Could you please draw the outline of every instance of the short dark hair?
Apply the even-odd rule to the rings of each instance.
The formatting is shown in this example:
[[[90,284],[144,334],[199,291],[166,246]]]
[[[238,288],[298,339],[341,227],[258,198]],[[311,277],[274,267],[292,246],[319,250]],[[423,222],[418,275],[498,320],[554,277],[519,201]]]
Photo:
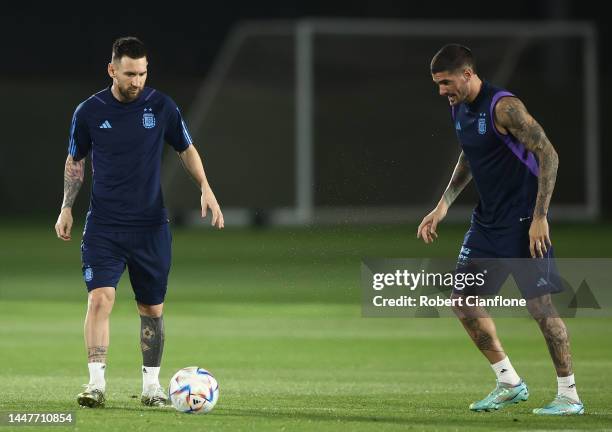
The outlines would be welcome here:
[[[458,44],[447,44],[440,49],[434,56],[430,66],[432,75],[433,74],[446,71],[450,72],[454,72],[462,68],[469,66],[476,72],[476,66],[474,57],[471,51],[468,47]]]
[[[122,57],[126,56],[133,59],[138,59],[147,56],[146,48],[142,41],[135,37],[129,36],[119,38],[114,41],[112,51],[112,61],[119,61]]]

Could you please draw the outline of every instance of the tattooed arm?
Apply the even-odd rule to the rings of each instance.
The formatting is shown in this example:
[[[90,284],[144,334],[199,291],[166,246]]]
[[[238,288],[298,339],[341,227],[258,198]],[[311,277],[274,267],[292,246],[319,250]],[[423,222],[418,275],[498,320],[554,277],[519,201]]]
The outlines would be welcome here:
[[[530,238],[530,249],[532,257],[543,257],[547,251],[547,247],[551,245],[548,223],[546,218],[556,179],[559,158],[554,148],[548,139],[543,129],[529,113],[523,103],[515,97],[503,97],[497,104],[495,110],[495,125],[501,133],[510,133],[522,143],[526,149],[534,153],[538,159],[539,167],[538,192],[531,226],[529,234]]]
[[[67,241],[71,239],[71,231],[73,222],[72,213],[72,207],[83,182],[84,176],[84,159],[75,162],[70,154],[66,160],[64,174],[64,196],[61,211],[55,226],[57,237],[63,240]]]
[[[425,243],[433,242],[434,238],[437,238],[436,228],[438,223],[446,216],[448,209],[468,183],[470,182],[472,175],[468,160],[462,150],[448,185],[443,195],[435,209],[426,216],[422,221],[417,230],[417,238],[422,238]]]
[[[472,178],[472,174],[470,168],[468,160],[463,151],[462,151],[454,170],[450,181],[440,201],[446,203],[446,209],[448,209]]]

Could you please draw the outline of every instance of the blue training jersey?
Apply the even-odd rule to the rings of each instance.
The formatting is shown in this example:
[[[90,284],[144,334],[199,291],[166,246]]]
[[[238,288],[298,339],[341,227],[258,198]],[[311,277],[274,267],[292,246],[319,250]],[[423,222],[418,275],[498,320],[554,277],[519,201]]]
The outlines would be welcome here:
[[[451,109],[454,127],[462,149],[470,165],[472,174],[480,199],[473,213],[472,221],[486,228],[504,228],[516,226],[521,220],[532,217],[537,195],[539,169],[538,162],[534,154],[526,149],[512,134],[502,135],[494,126],[495,106],[502,97],[516,97],[513,94],[483,81],[479,94],[472,103],[465,102]]]
[[[163,142],[167,142],[179,153],[193,143],[177,105],[169,96],[146,86],[137,99],[128,103],[119,102],[112,94],[110,87],[91,96],[77,107],[72,118],[69,141],[69,153],[77,162],[91,153],[93,178],[90,205],[86,221],[86,231],[139,231],[153,229],[168,222],[167,215],[163,202],[160,177]]]

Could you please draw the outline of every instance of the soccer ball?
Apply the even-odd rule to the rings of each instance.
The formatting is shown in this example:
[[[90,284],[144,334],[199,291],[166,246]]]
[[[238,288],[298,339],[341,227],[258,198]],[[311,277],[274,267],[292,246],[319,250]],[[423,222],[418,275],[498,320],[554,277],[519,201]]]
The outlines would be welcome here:
[[[217,380],[206,370],[195,366],[179,369],[170,380],[169,389],[169,395],[172,405],[177,411],[194,414],[204,414],[209,412],[213,409],[217,402],[219,397],[219,386]]]

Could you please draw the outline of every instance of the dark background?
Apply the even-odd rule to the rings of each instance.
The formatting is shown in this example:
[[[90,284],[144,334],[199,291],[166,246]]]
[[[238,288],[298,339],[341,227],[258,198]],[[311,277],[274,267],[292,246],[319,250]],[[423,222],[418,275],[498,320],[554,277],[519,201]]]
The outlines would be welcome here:
[[[600,96],[602,213],[607,220],[612,216],[612,203],[609,185],[612,179],[607,168],[612,155],[609,148],[610,134],[604,125],[611,114],[608,101],[612,95],[612,87],[606,77],[610,76],[608,17],[595,2],[561,1],[521,1],[508,2],[323,2],[319,1],[237,2],[204,2],[197,5],[174,3],[139,3],[137,7],[125,4],[94,4],[72,8],[53,7],[4,9],[0,18],[0,28],[3,44],[0,74],[0,93],[3,97],[0,114],[3,131],[0,141],[0,199],[5,216],[44,216],[56,213],[61,202],[63,162],[65,158],[68,126],[74,107],[87,96],[110,83],[105,71],[113,39],[130,34],[140,37],[149,47],[150,77],[147,84],[165,90],[187,113],[194,98],[194,89],[209,72],[222,43],[232,27],[240,21],[262,19],[296,19],[308,17],[386,18],[401,19],[587,20],[597,24],[599,45]],[[85,207],[87,200],[81,197],[78,205]]]

